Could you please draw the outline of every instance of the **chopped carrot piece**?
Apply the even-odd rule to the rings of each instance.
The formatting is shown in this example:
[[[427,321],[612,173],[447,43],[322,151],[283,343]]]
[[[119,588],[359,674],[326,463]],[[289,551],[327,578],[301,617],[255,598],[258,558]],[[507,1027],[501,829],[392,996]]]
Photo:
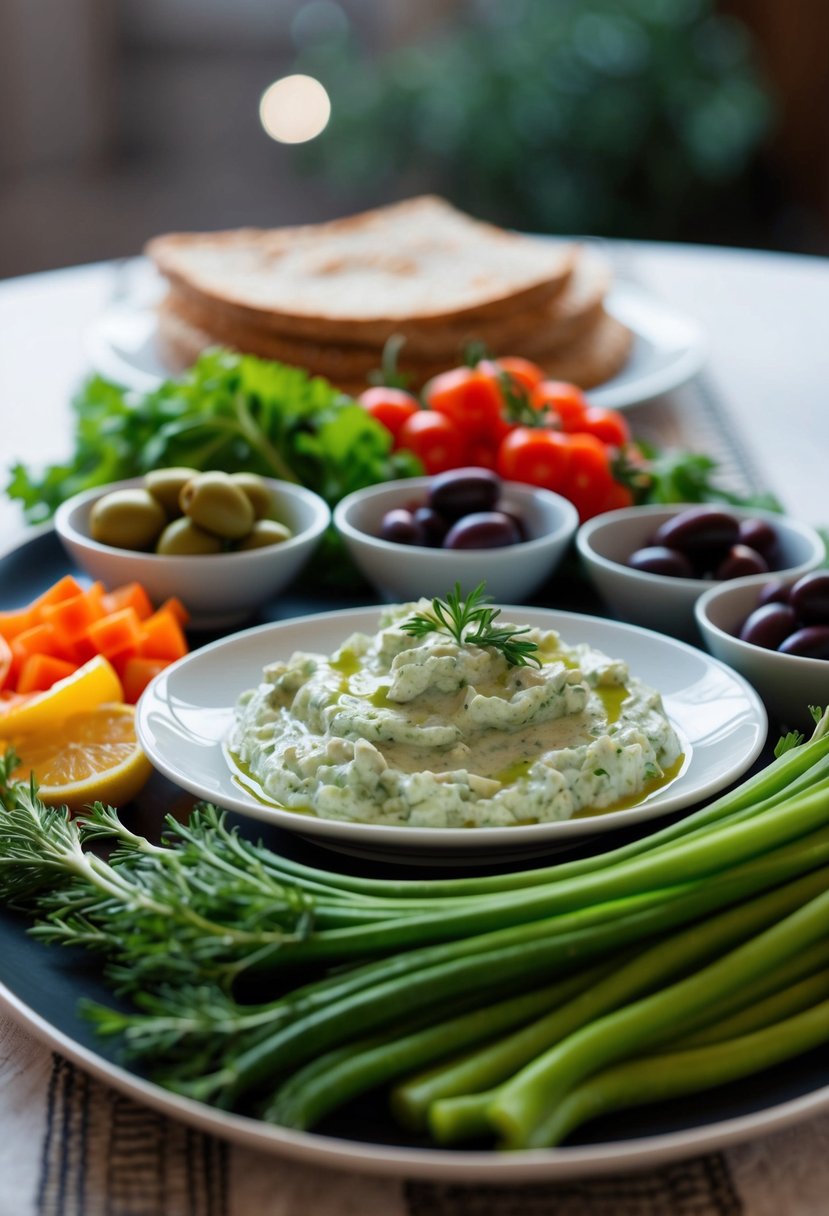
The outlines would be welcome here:
[[[135,699],[158,670],[189,651],[183,630],[190,617],[180,599],[171,596],[156,612],[145,589],[137,580],[107,591],[100,581],[84,589],[72,575],[65,575],[24,608],[0,612],[0,714],[25,691],[27,695],[44,691],[97,655],[104,655],[122,675],[128,668]],[[133,658],[142,660],[131,668],[127,666]]]
[[[130,582],[114,589],[103,596],[103,604],[104,610],[107,614],[116,612],[129,607],[133,608],[139,619],[145,620],[153,613],[153,606],[147,593],[143,586],[137,582]]]
[[[126,660],[121,670],[121,679],[124,691],[124,698],[127,703],[135,704],[146,687],[155,676],[173,661],[168,659],[154,659],[142,657],[133,657]]]
[[[70,651],[75,640],[86,634],[93,623],[103,617],[102,594],[93,587],[75,596],[44,607],[41,614],[42,621],[52,625],[58,638]]]
[[[0,612],[0,637],[9,642],[17,635],[35,624],[35,614],[33,609],[30,605],[23,608],[14,610],[7,610]]]
[[[142,623],[134,608],[130,606],[111,613],[92,623],[87,630],[87,636],[97,652],[109,658],[127,653],[135,654],[142,640]]]
[[[25,660],[18,679],[18,692],[23,694],[44,691],[52,687],[57,681],[73,674],[76,669],[76,663],[44,654],[32,654]]]
[[[0,635],[0,690],[4,687],[12,667],[13,655],[10,645],[2,635]]]
[[[31,606],[37,615],[46,607],[59,603],[83,593],[84,589],[72,575],[66,575],[61,578],[33,601]]]
[[[87,632],[74,639],[71,646],[71,656],[77,667],[83,666],[98,654],[93,641]]]
[[[13,654],[21,660],[35,653],[43,653],[58,657],[65,658],[69,657],[63,648],[53,627],[49,624],[41,623],[17,635],[10,644]]]
[[[12,665],[8,680],[10,686],[15,687],[25,661],[34,654],[43,654],[66,660],[74,658],[60,641],[52,625],[41,623],[19,633],[11,641],[10,646],[13,658]]]
[[[96,581],[87,588],[85,593],[92,604],[97,604],[102,615],[105,611],[103,604],[104,597],[106,590],[102,582]]]
[[[173,596],[164,601],[160,606],[158,611],[169,611],[175,616],[182,628],[186,627],[190,619],[190,614],[181,600],[177,597]]]
[[[40,622],[44,608],[54,605],[83,593],[83,588],[72,575],[65,575],[44,592],[24,607],[0,612],[0,633],[7,641]]]
[[[142,638],[139,648],[140,657],[173,660],[179,658],[188,653],[188,645],[180,624],[171,611],[159,609],[142,624]]]

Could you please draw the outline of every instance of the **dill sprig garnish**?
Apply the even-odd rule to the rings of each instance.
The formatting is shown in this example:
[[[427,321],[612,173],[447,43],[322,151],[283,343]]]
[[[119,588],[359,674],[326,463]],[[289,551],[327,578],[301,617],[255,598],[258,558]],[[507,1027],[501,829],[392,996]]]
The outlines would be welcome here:
[[[485,594],[485,584],[481,583],[463,599],[460,584],[456,584],[443,601],[436,596],[431,602],[431,611],[418,612],[400,626],[403,631],[416,638],[421,638],[432,632],[442,632],[453,638],[459,645],[472,644],[493,649],[501,653],[510,666],[542,665],[536,654],[538,647],[536,643],[520,636],[529,632],[529,627],[508,626],[497,628],[493,623],[500,614],[500,609],[487,606],[492,597]]]

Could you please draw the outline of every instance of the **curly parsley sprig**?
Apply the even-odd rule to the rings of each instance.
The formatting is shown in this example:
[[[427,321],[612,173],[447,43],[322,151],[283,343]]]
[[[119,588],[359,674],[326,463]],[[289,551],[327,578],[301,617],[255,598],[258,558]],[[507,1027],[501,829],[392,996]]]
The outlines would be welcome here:
[[[444,600],[436,597],[431,602],[431,611],[419,612],[401,625],[402,630],[416,638],[421,638],[432,632],[446,633],[460,644],[473,644],[499,651],[510,666],[542,665],[536,654],[537,643],[518,636],[529,632],[529,627],[493,627],[493,623],[500,614],[500,609],[486,606],[491,597],[485,594],[485,584],[481,583],[464,599],[458,582]]]

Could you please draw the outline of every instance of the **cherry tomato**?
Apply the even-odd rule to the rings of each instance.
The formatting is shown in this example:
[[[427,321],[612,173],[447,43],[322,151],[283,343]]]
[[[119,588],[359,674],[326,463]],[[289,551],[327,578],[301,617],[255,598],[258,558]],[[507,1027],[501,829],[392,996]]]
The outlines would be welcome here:
[[[403,423],[420,408],[417,399],[411,394],[402,389],[384,386],[376,386],[364,390],[357,398],[359,404],[380,423],[396,438]]]
[[[528,394],[544,379],[543,370],[528,359],[518,356],[506,356],[491,360],[486,360],[478,365],[479,369],[484,371],[497,379],[506,372],[519,388]]]
[[[434,410],[418,410],[404,421],[397,435],[396,447],[410,450],[419,458],[427,473],[433,474],[457,467],[465,463],[465,439],[462,432],[449,417]]]
[[[438,375],[429,382],[424,391],[424,398],[429,408],[443,414],[460,427],[465,435],[481,439],[488,438],[497,443],[509,427],[502,415],[503,398],[498,384],[480,368],[458,367]]]
[[[630,441],[630,429],[627,422],[621,413],[613,410],[592,406],[587,409],[584,414],[581,428],[584,432],[593,435],[607,445],[618,447],[622,446]]]
[[[530,401],[533,407],[540,410],[545,407],[555,415],[560,429],[566,432],[576,432],[582,429],[582,423],[589,404],[582,390],[575,385],[567,382],[550,380],[542,380],[531,393]]]
[[[618,509],[630,507],[634,504],[634,495],[630,488],[612,479],[605,496],[595,514]]]
[[[502,478],[541,486],[557,491],[567,481],[569,464],[569,438],[554,430],[522,426],[517,426],[503,439],[498,450],[497,471]]]
[[[580,433],[567,436],[569,459],[567,475],[560,492],[576,506],[581,520],[585,520],[605,509],[603,505],[611,491],[613,481],[608,450],[602,442],[593,435]]]
[[[467,443],[465,461],[471,466],[480,467],[495,470],[497,465],[498,447],[485,440],[480,441],[473,439]]]

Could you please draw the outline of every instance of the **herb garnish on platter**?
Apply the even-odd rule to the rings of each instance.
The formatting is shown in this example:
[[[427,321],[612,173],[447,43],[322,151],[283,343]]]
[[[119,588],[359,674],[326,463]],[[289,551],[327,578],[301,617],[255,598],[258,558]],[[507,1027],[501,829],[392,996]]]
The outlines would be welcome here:
[[[529,627],[495,627],[494,622],[501,610],[486,606],[492,597],[486,595],[482,582],[463,600],[460,584],[456,583],[452,592],[447,594],[445,601],[436,597],[431,602],[431,611],[418,612],[401,626],[402,630],[418,639],[432,632],[446,633],[461,645],[472,644],[496,650],[501,653],[510,666],[542,665],[535,653],[538,648],[537,643],[518,636],[529,632]]]

